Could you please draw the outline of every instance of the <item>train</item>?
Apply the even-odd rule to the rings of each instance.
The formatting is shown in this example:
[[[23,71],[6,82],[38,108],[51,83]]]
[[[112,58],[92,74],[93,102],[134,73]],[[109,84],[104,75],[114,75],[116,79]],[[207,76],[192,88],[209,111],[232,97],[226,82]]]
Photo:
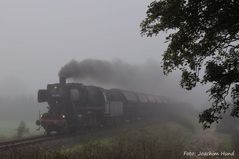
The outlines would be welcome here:
[[[124,122],[128,122],[145,118],[155,115],[157,116],[157,113],[165,109],[165,106],[170,104],[171,100],[167,97],[131,91],[119,89],[105,89],[100,87],[94,86],[88,86],[81,83],[72,83],[66,82],[66,77],[59,77],[59,83],[48,84],[46,89],[40,89],[38,92],[38,102],[41,103],[46,102],[48,110],[47,112],[41,115],[40,119],[36,121],[37,125],[44,128],[46,134],[50,134],[52,132],[63,133],[75,131],[83,128],[94,127],[98,127],[114,125]]]

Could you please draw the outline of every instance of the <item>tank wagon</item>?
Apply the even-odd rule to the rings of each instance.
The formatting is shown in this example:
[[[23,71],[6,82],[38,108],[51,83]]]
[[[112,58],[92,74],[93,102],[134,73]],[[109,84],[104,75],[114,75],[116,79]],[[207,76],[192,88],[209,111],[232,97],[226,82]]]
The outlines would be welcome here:
[[[66,83],[66,79],[62,76],[59,83],[52,84],[48,84],[46,89],[42,89],[38,91],[38,102],[47,102],[48,106],[48,112],[42,114],[40,119],[35,124],[42,126],[47,134],[53,131],[60,132],[67,132],[76,130],[81,128],[88,127],[94,127],[108,125],[112,125],[118,123],[118,122],[135,120],[149,116],[151,116],[158,110],[163,109],[162,105],[166,105],[170,102],[167,98],[160,96],[153,95],[118,89],[105,89],[100,87],[92,86],[87,86],[80,83]]]

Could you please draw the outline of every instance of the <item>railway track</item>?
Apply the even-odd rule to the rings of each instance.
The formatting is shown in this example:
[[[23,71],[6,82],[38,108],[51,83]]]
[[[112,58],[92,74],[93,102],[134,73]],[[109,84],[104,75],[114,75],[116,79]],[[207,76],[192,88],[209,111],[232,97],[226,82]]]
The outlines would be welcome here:
[[[41,143],[47,141],[54,140],[60,137],[60,135],[58,136],[46,136],[42,135],[44,136],[39,136],[31,137],[23,139],[13,140],[12,141],[0,142],[0,151],[2,151],[17,147],[29,145],[34,144]]]
[[[0,142],[0,152],[2,151],[9,150],[9,149],[23,146],[32,145],[41,143],[55,140],[64,139],[71,137],[79,136],[87,133],[89,131],[80,131],[82,132],[78,132],[66,134],[60,134],[47,136],[45,135],[30,137],[27,138],[14,140],[10,141]]]
[[[88,129],[80,130],[76,132],[67,134],[60,134],[47,136],[45,135],[30,137],[27,138],[14,140],[10,141],[0,142],[0,153],[11,149],[14,148],[19,148],[21,147],[34,145],[41,144],[45,142],[55,141],[58,140],[70,138],[79,137],[83,136],[88,134],[101,133],[106,131],[106,134],[108,131],[112,131],[117,128],[112,129],[110,128],[108,129],[97,128],[93,129]],[[84,138],[82,138],[80,139],[84,141]]]

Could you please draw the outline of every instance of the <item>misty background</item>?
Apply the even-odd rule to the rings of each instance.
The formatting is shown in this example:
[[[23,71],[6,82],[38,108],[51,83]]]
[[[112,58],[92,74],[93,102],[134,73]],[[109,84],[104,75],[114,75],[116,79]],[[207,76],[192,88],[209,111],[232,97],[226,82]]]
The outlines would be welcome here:
[[[88,59],[99,60],[113,64],[118,61],[123,70],[124,66],[128,66],[134,68],[139,71],[136,76],[129,77],[129,83],[109,82],[107,83],[101,80],[95,80],[91,78],[77,79],[70,79],[90,84],[94,84],[109,88],[118,86],[127,89],[167,96],[190,102],[194,106],[198,108],[207,102],[207,98],[204,87],[187,92],[179,87],[180,74],[176,73],[171,74],[167,77],[163,75],[160,65],[161,65],[162,54],[167,47],[167,43],[164,43],[165,33],[153,38],[141,37],[139,24],[144,19],[149,2],[141,0],[128,1],[124,0],[120,1],[110,0],[95,1],[77,0],[43,0],[39,1],[35,0],[0,0],[0,70],[1,74],[0,79],[0,120],[34,120],[38,118],[38,110],[45,111],[46,104],[38,104],[36,100],[38,89],[44,89],[48,83],[54,83],[58,82],[58,73],[63,66],[72,60],[80,62]]]

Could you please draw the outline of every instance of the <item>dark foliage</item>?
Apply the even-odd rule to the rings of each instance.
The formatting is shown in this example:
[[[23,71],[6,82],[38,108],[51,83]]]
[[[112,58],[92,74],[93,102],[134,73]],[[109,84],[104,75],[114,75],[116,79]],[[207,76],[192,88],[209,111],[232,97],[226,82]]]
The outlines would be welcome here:
[[[206,129],[214,122],[218,122],[223,112],[224,112],[230,107],[232,116],[239,117],[239,113],[238,90],[236,89],[236,85],[239,81],[239,55],[239,46],[238,42],[239,38],[239,1],[235,0],[180,0],[162,0],[158,2],[154,1],[148,6],[147,17],[141,22],[141,34],[149,36],[157,35],[161,31],[169,31],[171,32],[166,39],[169,43],[168,47],[163,56],[163,63],[164,73],[167,74],[176,69],[180,69],[182,72],[181,86],[189,90],[201,83],[205,84],[209,82],[211,87],[208,91],[212,103],[211,107],[203,112],[199,115],[200,121]],[[230,105],[226,98],[227,96],[231,97],[233,104]],[[172,34],[171,30],[175,30]]]

